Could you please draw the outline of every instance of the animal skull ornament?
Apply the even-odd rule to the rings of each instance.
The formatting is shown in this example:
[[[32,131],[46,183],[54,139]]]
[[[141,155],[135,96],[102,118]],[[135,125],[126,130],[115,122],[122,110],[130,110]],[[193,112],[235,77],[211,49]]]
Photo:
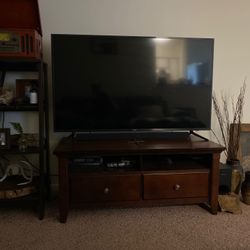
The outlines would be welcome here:
[[[33,168],[31,164],[29,162],[25,161],[22,160],[17,163],[9,164],[4,172],[2,177],[0,180],[0,182],[3,182],[8,176],[15,175],[20,175],[27,181],[16,184],[19,185],[24,185],[29,183],[32,182],[33,176]],[[1,162],[1,165],[3,165],[3,162]],[[25,173],[28,172],[28,174]]]

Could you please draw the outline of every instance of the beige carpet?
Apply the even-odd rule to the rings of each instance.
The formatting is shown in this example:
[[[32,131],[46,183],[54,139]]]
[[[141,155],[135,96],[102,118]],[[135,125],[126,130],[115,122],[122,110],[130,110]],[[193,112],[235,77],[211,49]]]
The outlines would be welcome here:
[[[198,206],[177,206],[145,208],[90,210],[71,210],[66,224],[59,223],[57,209],[55,205],[48,205],[45,218],[41,221],[38,220],[34,212],[23,209],[14,209],[0,208],[0,250],[25,249],[39,250],[62,249],[82,249],[86,250],[97,249],[133,249],[131,250],[141,249],[145,250],[150,249],[183,249],[187,250],[204,249],[230,249],[234,250],[241,249],[245,250],[250,249],[250,206],[242,204],[243,213],[239,215],[234,215],[227,213],[220,213],[216,216],[212,215]]]

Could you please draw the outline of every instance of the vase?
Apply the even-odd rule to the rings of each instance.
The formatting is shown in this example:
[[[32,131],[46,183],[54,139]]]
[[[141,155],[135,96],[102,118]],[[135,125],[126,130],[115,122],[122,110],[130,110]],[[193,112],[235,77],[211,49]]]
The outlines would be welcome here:
[[[243,183],[242,184],[241,190],[242,198],[243,202],[249,205],[250,205],[250,171],[246,171],[245,174],[245,179]]]
[[[240,194],[239,193],[241,189],[241,187],[243,176],[243,169],[241,165],[239,160],[235,159],[230,159],[232,160],[227,160],[227,164],[231,166],[231,192],[236,194]]]
[[[25,135],[21,135],[19,140],[18,141],[19,150],[22,152],[25,152],[27,149],[27,141],[25,137],[23,136]]]
[[[220,171],[219,188],[219,194],[223,195],[225,194],[229,194],[231,191],[231,174],[232,176],[231,170],[232,170],[230,165],[228,164],[226,164],[220,163]]]

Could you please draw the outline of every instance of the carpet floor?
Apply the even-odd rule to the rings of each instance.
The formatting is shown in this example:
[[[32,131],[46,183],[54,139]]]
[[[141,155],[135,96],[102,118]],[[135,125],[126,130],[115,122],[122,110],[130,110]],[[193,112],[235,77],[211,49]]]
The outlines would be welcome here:
[[[62,250],[75,249],[98,250],[127,249],[138,250],[136,249],[149,250],[153,249],[176,250],[182,249],[189,250],[203,249],[219,250],[228,249],[237,250],[239,249],[250,250],[250,206],[241,204],[243,212],[236,215],[221,212],[216,215],[212,215],[200,207],[195,205],[187,206],[178,206],[120,209],[71,210],[69,214],[67,223],[63,224],[58,222],[58,212],[54,203],[47,206],[45,218],[40,221],[34,212],[26,209],[14,209],[0,208],[0,250],[24,249],[45,250],[58,249]]]

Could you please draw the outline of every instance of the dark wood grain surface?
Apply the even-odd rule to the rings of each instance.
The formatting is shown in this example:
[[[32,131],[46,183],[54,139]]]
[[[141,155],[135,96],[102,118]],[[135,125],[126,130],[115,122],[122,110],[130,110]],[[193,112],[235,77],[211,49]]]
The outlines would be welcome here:
[[[54,154],[58,157],[59,167],[59,204],[60,222],[66,222],[70,206],[76,207],[119,206],[125,207],[130,206],[145,206],[171,204],[197,204],[202,202],[208,204],[211,213],[216,214],[218,203],[219,167],[219,159],[220,153],[225,149],[221,145],[193,136],[187,138],[175,140],[159,139],[155,140],[151,139],[135,141],[125,140],[100,140],[78,141],[74,140],[70,137],[62,139],[54,150]],[[74,160],[92,156],[98,156],[104,159],[100,166],[91,170],[91,167],[79,166],[75,169]],[[131,168],[109,168],[105,160],[110,159],[115,162],[124,157],[134,163]]]
[[[127,140],[100,140],[80,141],[80,142],[70,138],[63,138],[54,151],[54,155],[67,155],[90,154],[96,154],[97,151],[101,154],[134,154],[163,154],[172,153],[177,154],[194,152],[197,153],[216,152],[220,152],[225,149],[220,145],[216,143],[210,141],[206,141],[200,138],[197,139],[195,136],[191,136],[186,139],[181,140],[155,140],[151,139],[135,141]]]

